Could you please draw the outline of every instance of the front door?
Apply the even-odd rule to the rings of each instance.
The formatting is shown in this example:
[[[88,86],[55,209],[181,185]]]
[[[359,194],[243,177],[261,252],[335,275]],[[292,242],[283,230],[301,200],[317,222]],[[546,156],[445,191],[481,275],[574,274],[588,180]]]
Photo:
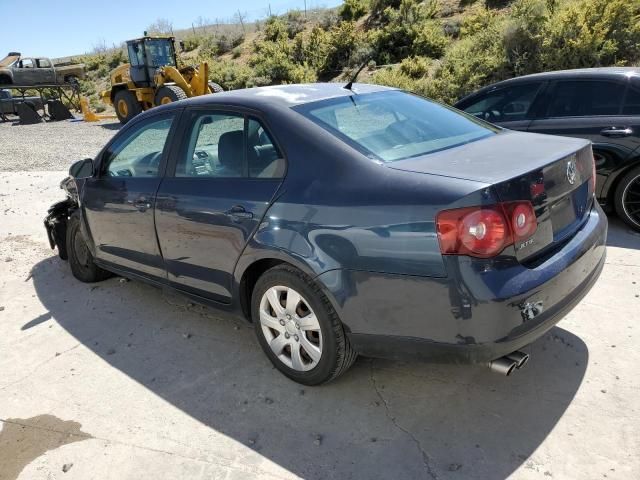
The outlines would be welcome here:
[[[183,143],[158,191],[156,213],[156,225],[159,243],[163,254],[170,284],[184,291],[224,303],[230,302],[233,271],[236,263],[247,242],[261,221],[282,180],[285,162],[275,143],[258,120],[239,113],[204,110],[196,110],[184,115],[186,125]]]
[[[97,261],[114,266],[125,271],[143,275],[162,282],[167,280],[155,233],[154,218],[155,196],[166,164],[167,140],[170,136],[176,116],[174,112],[153,116],[128,128],[105,150],[99,163],[99,171],[97,176],[88,180],[83,192],[83,207],[90,235],[95,245]]]
[[[583,80],[566,80],[558,81],[551,86],[547,108],[543,118],[533,120],[527,131],[538,133],[560,135],[587,139],[592,142],[596,165],[599,190],[604,184],[607,177],[621,165],[640,145],[640,138],[638,134],[638,116],[622,107],[627,85],[625,79],[619,81],[604,79],[587,79]]]
[[[23,58],[13,66],[13,83],[16,85],[32,85],[36,83],[36,70],[35,72],[36,65],[33,58]]]

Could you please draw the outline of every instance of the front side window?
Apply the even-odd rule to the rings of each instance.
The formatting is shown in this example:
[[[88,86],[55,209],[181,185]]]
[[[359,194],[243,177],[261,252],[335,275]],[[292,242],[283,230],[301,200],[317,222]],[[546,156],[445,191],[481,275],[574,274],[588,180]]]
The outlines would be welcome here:
[[[591,80],[583,81],[561,81],[556,84],[552,94],[547,113],[547,117],[605,116],[610,115],[619,115],[625,90],[623,85],[613,81]]]
[[[529,118],[529,113],[542,83],[537,82],[520,85],[507,86],[488,93],[475,100],[469,105],[462,106],[464,111],[479,118],[492,122],[502,122],[522,120]]]
[[[293,108],[297,111],[372,159],[387,162],[428,154],[478,140],[496,134],[499,129],[442,105],[414,95],[399,91],[385,91],[367,94],[354,95],[304,104]]]
[[[34,68],[33,60],[31,59],[24,59],[20,61],[20,68]]]
[[[155,177],[160,174],[159,169],[164,149],[173,121],[173,117],[150,121],[132,132],[127,132],[123,138],[116,140],[106,153],[106,158],[103,169],[104,174],[111,177]]]

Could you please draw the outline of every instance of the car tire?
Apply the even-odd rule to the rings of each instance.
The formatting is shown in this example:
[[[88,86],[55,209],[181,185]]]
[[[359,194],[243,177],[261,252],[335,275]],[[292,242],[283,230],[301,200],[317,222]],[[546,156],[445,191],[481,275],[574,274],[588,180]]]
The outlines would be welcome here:
[[[626,174],[621,180],[616,189],[615,196],[615,210],[619,217],[628,225],[635,230],[640,231],[640,168],[635,168]]]
[[[167,86],[165,85],[160,88],[156,93],[154,101],[155,105],[157,106],[181,100],[188,98],[187,94],[180,87],[172,85]]]
[[[137,115],[142,112],[142,107],[133,93],[128,90],[120,90],[115,94],[113,104],[119,121],[124,125]]]
[[[69,263],[73,276],[80,281],[87,283],[92,283],[101,281],[111,277],[113,274],[97,266],[88,246],[82,230],[79,214],[76,212],[69,217],[66,234],[66,251]]]
[[[292,380],[302,384],[311,386],[328,382],[342,375],[354,362],[357,356],[348,339],[341,321],[327,297],[312,279],[294,267],[281,265],[268,270],[258,280],[252,293],[251,312],[256,334],[263,350],[275,367]]]

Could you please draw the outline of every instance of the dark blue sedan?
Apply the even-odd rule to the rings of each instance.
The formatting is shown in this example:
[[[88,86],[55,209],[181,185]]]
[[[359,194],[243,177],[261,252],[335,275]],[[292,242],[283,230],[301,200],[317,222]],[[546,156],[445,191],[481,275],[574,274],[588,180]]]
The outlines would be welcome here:
[[[69,198],[52,206],[45,221],[50,241],[80,281],[95,282],[116,274],[175,289],[197,301],[215,306],[253,322],[262,348],[276,367],[291,379],[311,386],[334,379],[348,369],[358,354],[396,358],[418,357],[436,361],[486,364],[507,375],[529,358],[519,350],[553,327],[589,290],[601,272],[605,258],[606,218],[594,197],[593,155],[589,141],[504,130],[468,115],[402,91],[371,85],[314,84],[256,88],[194,98],[151,109],[128,123],[96,157],[75,163],[63,184]]]

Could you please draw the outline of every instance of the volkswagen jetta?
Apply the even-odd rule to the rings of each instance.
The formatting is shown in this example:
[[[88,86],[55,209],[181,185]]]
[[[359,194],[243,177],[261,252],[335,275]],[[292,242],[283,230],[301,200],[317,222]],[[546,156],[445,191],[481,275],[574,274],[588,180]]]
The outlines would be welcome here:
[[[50,242],[69,263],[75,278],[90,283],[117,274],[169,288],[253,322],[260,345],[274,365],[293,380],[310,385],[333,380],[350,366],[358,354],[391,357],[420,357],[435,361],[486,364],[507,374],[525,363],[527,356],[518,350],[549,330],[587,293],[599,275],[604,262],[607,220],[594,197],[593,155],[589,141],[505,130],[450,108],[403,91],[371,85],[310,84],[255,88],[190,99],[151,109],[129,123],[93,158],[75,163],[63,183],[68,198],[52,206],[45,221]]]

